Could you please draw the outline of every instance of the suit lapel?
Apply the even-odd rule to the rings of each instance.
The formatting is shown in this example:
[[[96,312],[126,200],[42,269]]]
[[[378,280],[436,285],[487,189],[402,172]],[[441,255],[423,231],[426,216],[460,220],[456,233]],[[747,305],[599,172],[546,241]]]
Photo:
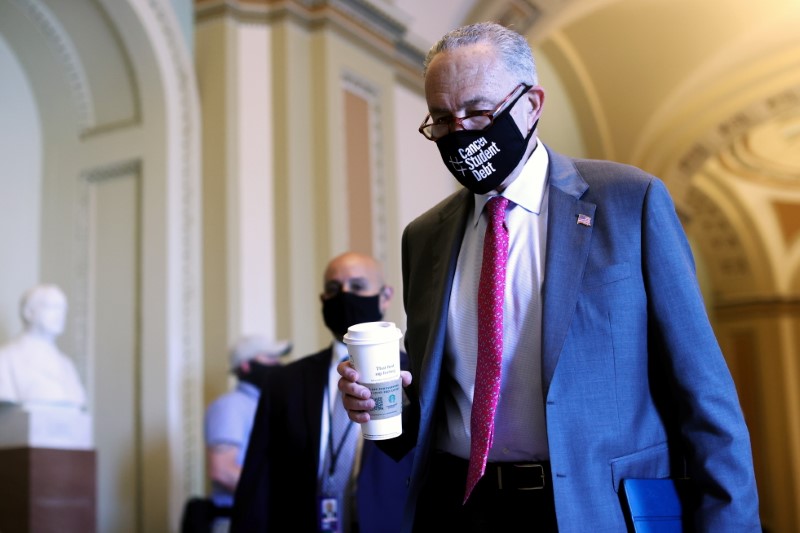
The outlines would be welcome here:
[[[305,427],[310,428],[309,439],[310,449],[318,450],[321,437],[321,426],[322,408],[324,395],[327,385],[329,364],[332,356],[331,347],[310,357],[314,357],[309,363],[313,363],[313,371],[303,373],[305,385],[304,396],[302,400],[304,407],[306,423]],[[318,466],[319,454],[315,453],[315,462]]]
[[[435,410],[426,408],[427,404],[435,405],[444,357],[444,347],[447,319],[447,313],[458,256],[465,229],[466,216],[472,212],[474,203],[472,195],[465,189],[458,193],[442,211],[433,235],[430,248],[431,254],[431,276],[434,281],[432,287],[437,287],[438,293],[432,295],[429,301],[438,302],[439,306],[431,316],[436,317],[436,326],[431,330],[433,334],[428,340],[420,374],[424,379],[420,382],[420,401],[422,418],[421,427],[428,428]]]
[[[432,278],[439,280],[435,285],[442,288],[443,294],[437,296],[436,301],[444,302],[440,310],[443,311],[447,309],[458,257],[465,230],[466,217],[472,212],[474,205],[473,195],[464,190],[442,211],[439,221],[439,227],[435,234],[432,249]],[[442,316],[446,319],[445,312]]]
[[[546,398],[575,307],[591,243],[596,205],[579,199],[588,187],[578,173],[570,159],[548,151],[551,163],[548,177],[549,181],[548,225],[545,276],[542,293],[543,302],[542,329],[542,366],[543,391]],[[588,223],[584,218],[579,222],[581,215],[589,217]]]

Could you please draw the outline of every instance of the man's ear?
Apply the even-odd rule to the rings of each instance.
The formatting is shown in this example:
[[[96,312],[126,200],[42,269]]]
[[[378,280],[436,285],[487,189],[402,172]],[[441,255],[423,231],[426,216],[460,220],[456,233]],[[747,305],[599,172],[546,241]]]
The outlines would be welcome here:
[[[541,115],[545,97],[544,89],[539,86],[534,86],[528,92],[526,96],[530,104],[529,112],[527,118],[529,122],[528,127],[532,127],[540,117]]]
[[[388,311],[389,304],[394,293],[393,287],[386,285],[381,288],[381,290],[379,293],[379,305],[381,312],[381,314],[385,316],[387,309]]]

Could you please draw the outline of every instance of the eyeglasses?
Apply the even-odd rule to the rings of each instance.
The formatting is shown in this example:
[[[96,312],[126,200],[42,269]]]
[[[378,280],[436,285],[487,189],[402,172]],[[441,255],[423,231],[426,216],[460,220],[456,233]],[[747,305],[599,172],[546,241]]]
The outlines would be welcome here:
[[[439,118],[433,121],[430,112],[424,119],[418,130],[423,135],[431,141],[435,141],[449,134],[457,127],[466,130],[472,131],[485,129],[492,125],[495,118],[502,110],[520,88],[525,88],[509,105],[513,106],[519,98],[533,87],[524,83],[520,83],[502,100],[494,110],[479,110],[467,112],[463,117],[448,116]]]
[[[325,282],[323,289],[323,296],[327,299],[335,296],[341,292],[348,292],[363,296],[368,296],[373,293],[375,285],[370,280],[365,277],[357,276],[342,280],[332,279]],[[384,290],[385,286],[381,286],[378,292],[379,294]]]

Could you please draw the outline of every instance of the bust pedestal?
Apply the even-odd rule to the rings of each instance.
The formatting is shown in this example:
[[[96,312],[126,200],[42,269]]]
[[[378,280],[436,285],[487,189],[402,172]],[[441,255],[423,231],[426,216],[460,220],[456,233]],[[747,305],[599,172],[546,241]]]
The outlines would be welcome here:
[[[96,529],[96,453],[91,446],[91,416],[73,407],[47,406],[24,407],[5,404],[0,406],[0,470],[4,481],[0,484],[0,531],[7,533],[41,532],[94,533]]]

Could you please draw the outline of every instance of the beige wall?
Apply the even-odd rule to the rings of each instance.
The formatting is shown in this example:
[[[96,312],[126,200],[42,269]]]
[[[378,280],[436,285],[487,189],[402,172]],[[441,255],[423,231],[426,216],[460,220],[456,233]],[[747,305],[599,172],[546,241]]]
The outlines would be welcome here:
[[[403,1],[382,3],[376,20],[361,18],[324,1],[313,11],[298,1],[196,2],[194,66],[178,21],[168,3],[128,0],[56,2],[0,0],[0,155],[5,169],[0,181],[0,259],[0,342],[18,332],[17,300],[23,289],[43,277],[63,284],[71,303],[68,331],[59,342],[76,360],[98,409],[96,431],[134,443],[134,449],[103,454],[101,519],[109,531],[175,531],[185,496],[204,490],[201,430],[202,408],[227,387],[227,346],[241,333],[258,331],[295,341],[295,359],[328,343],[318,302],[323,264],[332,256],[352,246],[367,247],[385,263],[388,279],[400,295],[399,240],[406,223],[458,187],[442,166],[435,146],[415,132],[426,111],[416,61],[399,52],[399,43],[428,47],[437,34],[462,21],[494,18],[514,22],[534,44],[547,97],[541,131],[544,142],[569,155],[612,158],[636,164],[665,178],[677,201],[703,272],[704,289],[751,428],[765,526],[780,532],[800,529],[800,512],[792,505],[800,490],[800,372],[797,361],[800,324],[800,199],[797,128],[800,104],[800,4],[791,0],[707,0],[611,0],[556,3]],[[353,202],[347,184],[369,185],[369,196]],[[398,297],[388,315],[403,328],[404,318]],[[127,413],[122,430],[110,422],[115,413]],[[426,36],[403,34],[406,25]],[[348,100],[358,114],[346,114]]]

